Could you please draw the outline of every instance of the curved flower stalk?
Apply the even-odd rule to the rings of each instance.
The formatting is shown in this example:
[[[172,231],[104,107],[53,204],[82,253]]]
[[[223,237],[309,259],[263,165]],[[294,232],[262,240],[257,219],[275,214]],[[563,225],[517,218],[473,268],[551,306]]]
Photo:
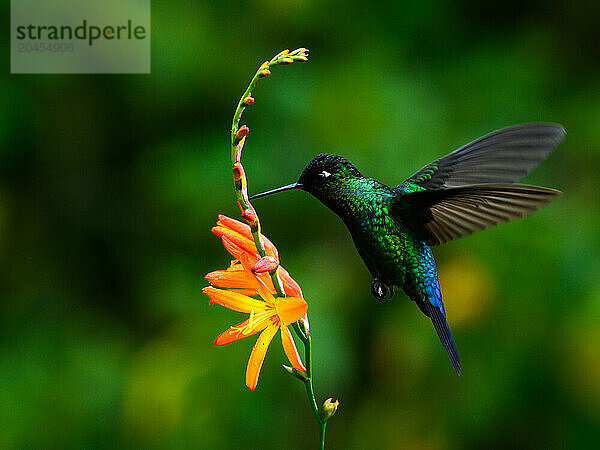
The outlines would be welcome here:
[[[244,109],[255,102],[252,93],[259,80],[270,75],[273,66],[308,60],[308,49],[300,48],[293,51],[284,50],[259,67],[238,103],[233,119],[231,131],[231,148],[232,172],[236,197],[241,216],[246,224],[222,215],[218,215],[218,221],[211,231],[221,239],[225,248],[234,259],[228,268],[211,272],[205,276],[212,286],[204,288],[203,292],[210,297],[210,304],[216,303],[233,310],[250,315],[247,319],[223,332],[215,340],[215,345],[224,345],[260,333],[249,359],[246,374],[246,384],[252,391],[256,387],[260,371],[269,345],[277,331],[281,331],[282,345],[292,367],[283,366],[286,371],[304,383],[310,406],[319,426],[319,448],[324,449],[326,424],[338,408],[338,401],[326,400],[321,408],[317,406],[312,381],[311,341],[307,312],[308,305],[304,299],[300,287],[280,264],[277,248],[261,232],[260,220],[248,197],[246,176],[241,161],[242,150],[250,129],[245,125],[239,126]],[[288,326],[292,328],[304,346],[304,363],[298,352]]]

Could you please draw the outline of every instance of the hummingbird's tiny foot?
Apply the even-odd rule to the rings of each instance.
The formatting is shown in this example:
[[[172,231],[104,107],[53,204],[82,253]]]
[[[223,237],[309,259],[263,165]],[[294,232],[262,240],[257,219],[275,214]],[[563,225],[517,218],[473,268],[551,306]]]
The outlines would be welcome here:
[[[383,303],[390,299],[394,293],[393,288],[383,283],[378,278],[374,278],[371,284],[371,291],[374,297],[379,301]]]

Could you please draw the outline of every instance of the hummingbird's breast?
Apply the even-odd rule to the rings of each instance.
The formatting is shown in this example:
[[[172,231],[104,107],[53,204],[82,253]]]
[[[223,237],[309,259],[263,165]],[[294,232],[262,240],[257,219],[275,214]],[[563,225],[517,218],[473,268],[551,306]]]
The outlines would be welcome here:
[[[390,214],[390,203],[394,198],[394,193],[389,187],[375,180],[366,178],[359,178],[340,189],[340,197],[337,205],[344,205],[336,211],[345,223],[350,232],[357,250],[373,276],[390,285],[403,286],[405,275],[405,254],[412,241],[412,237],[408,229]]]

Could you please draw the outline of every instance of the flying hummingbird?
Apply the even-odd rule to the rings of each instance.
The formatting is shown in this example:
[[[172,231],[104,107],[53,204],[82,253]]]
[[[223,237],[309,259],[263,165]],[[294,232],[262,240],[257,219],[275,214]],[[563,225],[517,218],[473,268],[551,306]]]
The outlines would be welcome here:
[[[544,123],[534,123],[511,126],[492,132],[428,164],[393,189],[374,179],[365,177],[349,160],[337,155],[321,154],[312,159],[304,169],[297,182],[255,195],[251,199],[287,190],[301,189],[310,193],[339,216],[348,228],[357,250],[373,277],[371,292],[380,302],[391,298],[395,288],[401,288],[431,320],[457,374],[461,372],[460,360],[447,321],[434,260],[431,248],[501,223],[522,217],[546,205],[562,192],[550,188],[515,184],[549,155],[566,134],[564,128],[558,124]]]

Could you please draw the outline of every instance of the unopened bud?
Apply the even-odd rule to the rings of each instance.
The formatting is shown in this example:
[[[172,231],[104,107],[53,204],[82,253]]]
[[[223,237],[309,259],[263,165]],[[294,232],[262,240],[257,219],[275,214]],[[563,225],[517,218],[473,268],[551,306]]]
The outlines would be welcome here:
[[[259,74],[259,78],[263,78],[269,76],[271,74],[270,70],[266,69],[262,69]]]
[[[253,102],[254,104],[254,98],[250,96],[248,96],[243,100],[243,104],[246,106],[251,105]]]
[[[296,60],[303,61],[308,61],[308,58],[306,56],[302,55],[299,55],[295,57]]]
[[[308,376],[306,372],[301,370],[299,370],[293,367],[285,366],[287,365],[282,365],[282,366],[286,372],[299,379],[303,382],[305,382],[308,380]]]
[[[308,49],[304,48],[300,48],[296,49],[290,53],[290,56],[294,56],[298,54],[302,54],[308,51]]]
[[[249,131],[249,129],[246,125],[242,125],[237,131],[235,134],[234,138],[233,145],[238,145],[240,141],[244,138],[245,138]]]
[[[308,319],[306,313],[302,318],[298,320],[298,324],[301,331],[307,340],[310,336],[310,329]]]
[[[332,398],[328,398],[323,404],[321,410],[321,417],[323,420],[325,422],[331,418],[336,412],[339,405],[339,401],[337,400],[333,401],[333,399]]]
[[[257,261],[252,270],[255,273],[261,273],[268,272],[274,270],[278,267],[278,262],[277,258],[270,256],[264,256]]]
[[[243,188],[244,173],[242,165],[239,163],[235,163],[233,169],[233,177],[236,190],[241,191]]]
[[[292,64],[294,61],[294,59],[290,58],[283,58],[282,61],[282,63],[287,64]]]
[[[255,228],[258,224],[258,218],[254,210],[250,208],[249,208],[245,210],[244,210],[241,215],[242,217],[248,224],[251,228]]]
[[[282,56],[286,55],[290,53],[289,49],[284,49],[286,50],[281,51],[278,56]]]

